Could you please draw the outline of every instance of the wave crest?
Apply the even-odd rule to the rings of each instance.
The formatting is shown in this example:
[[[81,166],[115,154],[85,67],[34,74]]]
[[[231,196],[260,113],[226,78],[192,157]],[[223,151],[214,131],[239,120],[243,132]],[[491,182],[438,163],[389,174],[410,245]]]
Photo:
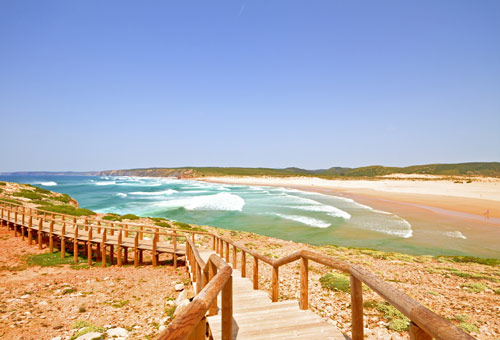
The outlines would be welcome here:
[[[211,210],[234,211],[242,211],[243,207],[245,203],[244,199],[237,195],[232,194],[224,192],[213,195],[196,196],[189,198],[171,200],[158,203],[159,206],[169,208],[175,208],[182,207],[188,210]]]

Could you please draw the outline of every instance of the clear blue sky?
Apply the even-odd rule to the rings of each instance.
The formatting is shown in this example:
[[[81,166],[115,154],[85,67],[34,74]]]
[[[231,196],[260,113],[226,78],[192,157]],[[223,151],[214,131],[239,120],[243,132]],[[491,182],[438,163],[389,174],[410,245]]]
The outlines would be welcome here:
[[[1,0],[0,5],[0,171],[33,170],[90,170],[170,166],[246,166],[324,168],[335,166],[392,165],[399,166],[437,162],[500,161],[500,0],[340,1],[234,1],[100,1]]]

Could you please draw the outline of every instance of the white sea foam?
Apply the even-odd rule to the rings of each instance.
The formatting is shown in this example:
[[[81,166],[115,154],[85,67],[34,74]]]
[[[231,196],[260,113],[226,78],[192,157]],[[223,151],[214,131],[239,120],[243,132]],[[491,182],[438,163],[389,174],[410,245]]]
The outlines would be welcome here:
[[[291,208],[304,210],[318,212],[324,212],[333,217],[339,217],[345,219],[350,219],[351,215],[348,213],[344,211],[333,206],[327,205],[299,205],[297,206],[290,206]]]
[[[277,213],[272,214],[281,218],[291,220],[297,222],[314,227],[321,228],[326,228],[330,226],[331,224],[327,222],[317,219],[304,216],[294,215],[289,215]]]
[[[35,184],[39,184],[45,186],[57,186],[57,183],[53,181],[50,181],[46,182],[39,182]]]
[[[112,185],[116,184],[116,181],[97,181],[96,180],[95,185],[101,186],[108,185]]]
[[[115,195],[119,197],[125,198],[126,196],[127,198],[127,194],[125,193],[116,193]]]
[[[459,231],[453,231],[451,232],[445,232],[444,234],[447,236],[457,238],[466,239],[468,238]]]
[[[245,203],[244,199],[237,195],[224,192],[213,195],[196,196],[188,198],[170,200],[156,203],[158,206],[166,208],[174,208],[183,207],[187,210],[211,210],[234,211],[242,211],[243,207]]]
[[[410,223],[406,220],[396,215],[393,215],[398,219],[389,222],[385,221],[380,225],[374,225],[370,224],[366,229],[399,237],[404,238],[409,238],[413,236],[413,231]]]
[[[177,193],[178,191],[171,189],[166,189],[166,190],[155,192],[131,192],[130,195],[134,195],[151,196],[155,196],[170,195],[174,193]]]

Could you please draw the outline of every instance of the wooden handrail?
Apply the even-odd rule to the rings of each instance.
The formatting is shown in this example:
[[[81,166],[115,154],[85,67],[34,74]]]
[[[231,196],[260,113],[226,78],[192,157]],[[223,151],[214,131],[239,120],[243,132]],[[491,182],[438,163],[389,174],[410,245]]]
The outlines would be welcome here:
[[[194,242],[194,235],[199,232],[192,232],[193,239],[186,237],[186,253],[193,279],[201,289],[185,311],[181,313],[156,339],[182,339],[192,333],[195,327],[199,327],[206,313],[215,311],[214,302],[217,295],[222,292],[222,339],[230,339],[232,323],[228,315],[232,315],[232,269],[229,263],[229,245],[233,245],[233,265],[236,266],[236,247],[242,251],[242,276],[245,276],[245,253],[251,254],[254,258],[253,279],[254,289],[258,289],[258,264],[259,260],[272,266],[272,300],[277,302],[279,291],[279,267],[301,259],[300,308],[308,309],[308,260],[351,274],[352,340],[360,340],[364,339],[363,328],[362,282],[364,283],[411,320],[410,329],[410,340],[434,338],[438,340],[469,340],[474,338],[440,316],[426,308],[416,301],[390,284],[379,278],[364,268],[309,250],[300,250],[278,259],[274,259],[261,254],[221,235],[206,233],[214,237],[213,248],[220,256],[212,254],[206,264],[201,258]],[[51,213],[48,219],[45,211],[39,220],[38,242],[41,247],[40,233],[44,220],[50,222],[51,235],[57,214]],[[126,229],[127,223],[124,228],[105,227],[100,224],[99,228],[119,230],[121,239],[121,232],[135,232],[135,261],[137,265],[137,244],[140,233],[145,231]],[[6,209],[8,220],[13,210],[17,222],[18,210],[11,208],[16,204],[0,202],[2,218]],[[87,218],[84,224],[77,223],[76,218],[72,216],[77,231],[78,225],[89,227],[88,239],[89,265],[92,249],[90,245],[93,225],[89,224]],[[28,213],[24,209],[22,215],[29,214],[31,223],[34,210],[38,216],[38,209],[30,209]],[[173,234],[175,247],[175,239],[183,235]],[[154,227],[153,233],[159,234],[158,228]],[[222,259],[225,251],[226,262]],[[188,232],[183,230],[174,229],[175,231]]]
[[[278,259],[274,259],[247,248],[239,243],[220,235],[214,235],[223,243],[230,244],[238,248],[244,253],[248,253],[254,257],[253,285],[254,289],[258,289],[258,259],[272,266],[271,288],[272,302],[278,301],[279,284],[278,267],[301,259],[301,266],[300,275],[301,279],[300,292],[300,309],[308,309],[308,260],[313,261],[351,275],[352,340],[364,340],[363,328],[362,282],[364,283],[411,320],[410,329],[410,338],[417,340],[416,334],[424,334],[429,339],[434,338],[438,340],[470,340],[474,338],[442,317],[431,311],[407,295],[362,267],[356,266],[320,253],[308,250],[300,250]],[[222,244],[219,249],[223,248]]]

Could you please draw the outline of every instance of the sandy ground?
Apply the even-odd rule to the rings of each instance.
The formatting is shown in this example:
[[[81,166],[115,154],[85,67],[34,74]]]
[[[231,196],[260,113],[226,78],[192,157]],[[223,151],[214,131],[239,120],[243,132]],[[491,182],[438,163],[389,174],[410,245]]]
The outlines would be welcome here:
[[[128,339],[151,339],[157,334],[162,323],[167,323],[165,310],[170,300],[175,300],[178,294],[174,288],[176,283],[189,282],[185,267],[174,269],[172,265],[163,266],[153,269],[150,265],[138,268],[112,266],[107,268],[73,269],[68,265],[57,267],[29,267],[23,259],[26,255],[44,253],[47,249],[40,250],[35,246],[30,246],[19,237],[15,238],[12,231],[8,232],[6,227],[0,227],[0,339],[35,340],[48,340],[58,337],[69,339],[76,331],[71,325],[78,320],[85,320],[97,326],[108,328],[122,327],[129,332]]]
[[[270,177],[209,177],[197,179],[204,181],[222,183],[267,186],[279,186],[317,191],[328,190],[333,192],[362,196],[366,198],[373,198],[433,207],[470,215],[481,218],[486,222],[500,224],[500,179],[494,178],[470,178],[436,179],[434,175],[410,179],[404,177],[398,178],[371,180],[331,180],[307,177],[280,178]]]

